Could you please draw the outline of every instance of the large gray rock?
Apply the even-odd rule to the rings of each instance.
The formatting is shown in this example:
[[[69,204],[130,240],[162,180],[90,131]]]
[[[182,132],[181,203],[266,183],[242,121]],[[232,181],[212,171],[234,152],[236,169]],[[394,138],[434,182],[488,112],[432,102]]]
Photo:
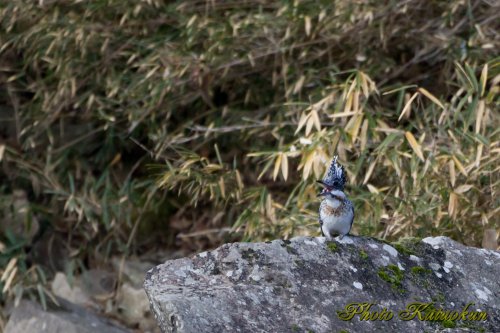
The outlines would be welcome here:
[[[153,311],[163,332],[318,332],[439,332],[443,331],[464,332],[500,332],[500,252],[467,247],[445,237],[427,238],[423,240],[409,239],[391,245],[371,238],[345,237],[342,242],[328,242],[323,238],[298,237],[289,241],[277,240],[265,243],[240,243],[226,244],[213,251],[201,253],[190,258],[172,260],[149,270],[144,285]],[[352,303],[374,303],[365,314],[374,317],[376,312],[394,315],[390,320],[360,320],[364,312],[346,321],[349,317],[346,307]],[[413,302],[421,302],[405,314],[416,314],[415,319],[403,320],[406,307]],[[445,320],[429,320],[439,314],[441,308]],[[363,307],[354,305],[348,309],[366,309],[369,305]],[[469,311],[461,321],[463,308]]]

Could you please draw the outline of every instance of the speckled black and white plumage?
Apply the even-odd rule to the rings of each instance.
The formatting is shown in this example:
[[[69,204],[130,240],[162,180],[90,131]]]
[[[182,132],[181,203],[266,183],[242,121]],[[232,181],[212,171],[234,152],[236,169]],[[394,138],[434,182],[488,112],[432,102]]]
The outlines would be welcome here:
[[[337,156],[335,156],[331,164],[327,174],[320,183],[325,187],[320,194],[324,198],[320,204],[319,215],[319,221],[321,228],[322,235],[330,239],[337,233],[342,238],[350,232],[354,218],[354,208],[352,203],[343,192],[346,181],[345,171],[343,166],[337,163]]]
[[[323,179],[322,183],[328,187],[330,187],[338,189],[342,191],[347,180],[346,177],[344,167],[337,162],[338,156],[335,156],[329,167],[327,175]]]
[[[319,219],[322,235],[332,240],[333,235],[338,235],[342,238],[346,235],[348,235],[352,227],[354,216],[354,208],[350,200],[345,197],[342,197],[334,195],[326,194],[325,199],[321,202],[319,212]]]

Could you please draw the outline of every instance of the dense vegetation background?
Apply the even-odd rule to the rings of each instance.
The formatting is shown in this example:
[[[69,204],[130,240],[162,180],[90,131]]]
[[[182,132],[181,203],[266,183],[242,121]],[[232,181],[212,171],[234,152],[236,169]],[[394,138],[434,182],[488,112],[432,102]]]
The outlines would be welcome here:
[[[160,0],[28,1],[0,1],[0,300],[4,301],[30,293],[49,295],[46,284],[56,270],[76,275],[96,265],[105,265],[113,255],[143,255],[164,247],[196,251],[232,240],[262,240],[299,235],[318,235],[316,185],[333,155],[338,153],[349,174],[348,193],[357,208],[353,233],[395,239],[405,236],[446,235],[470,245],[480,246],[485,237],[497,243],[499,216],[499,163],[500,2],[483,0],[425,1],[331,1],[197,0],[175,1]]]

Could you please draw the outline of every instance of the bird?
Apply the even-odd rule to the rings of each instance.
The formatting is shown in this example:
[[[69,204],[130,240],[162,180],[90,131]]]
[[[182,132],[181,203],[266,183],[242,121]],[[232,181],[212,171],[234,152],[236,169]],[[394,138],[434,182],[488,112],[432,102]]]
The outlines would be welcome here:
[[[350,233],[354,219],[354,207],[352,203],[344,192],[344,187],[347,180],[344,167],[337,162],[338,156],[335,156],[331,163],[327,173],[323,180],[316,181],[324,187],[318,196],[323,197],[319,210],[319,221],[321,228],[322,235],[328,239],[331,240],[335,234],[339,235],[339,239],[344,239],[342,238]]]

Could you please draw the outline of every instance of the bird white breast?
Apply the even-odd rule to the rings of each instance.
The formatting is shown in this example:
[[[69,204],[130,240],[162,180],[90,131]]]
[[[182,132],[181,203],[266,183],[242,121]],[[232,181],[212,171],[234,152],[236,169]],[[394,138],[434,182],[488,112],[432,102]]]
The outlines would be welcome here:
[[[324,212],[320,212],[323,223],[322,227],[325,234],[330,233],[338,233],[343,235],[348,233],[351,227],[351,223],[353,219],[353,212],[349,208],[345,213],[338,216],[331,214],[325,214]],[[333,208],[337,208],[335,206],[331,205],[329,201],[326,203]],[[338,202],[338,200],[332,199],[334,200]]]

